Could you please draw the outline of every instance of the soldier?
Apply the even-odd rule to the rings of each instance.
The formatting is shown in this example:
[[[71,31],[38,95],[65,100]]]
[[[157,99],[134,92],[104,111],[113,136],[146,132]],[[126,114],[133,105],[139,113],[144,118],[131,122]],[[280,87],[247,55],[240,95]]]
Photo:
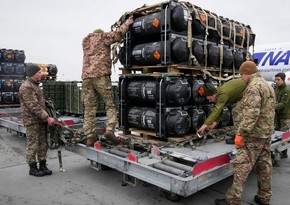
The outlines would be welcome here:
[[[27,67],[26,71],[27,75],[27,79],[23,82],[19,89],[19,97],[24,126],[26,127],[26,137],[27,141],[26,158],[27,162],[30,167],[29,174],[37,177],[47,175],[51,175],[52,171],[47,168],[46,163],[47,152],[48,148],[47,135],[46,128],[47,130],[47,122],[50,126],[54,126],[54,118],[50,117],[46,111],[45,102],[44,98],[39,87],[39,80],[41,79],[42,75],[40,68],[36,65],[32,64]],[[39,162],[39,169],[37,166],[36,154]]]
[[[94,32],[89,34],[84,38],[82,43],[83,49],[83,63],[82,76],[83,84],[82,91],[84,103],[84,120],[83,129],[87,139],[86,146],[93,146],[96,140],[95,138],[96,134],[96,124],[97,100],[97,96],[100,95],[105,102],[106,114],[108,116],[106,131],[103,135],[115,145],[119,144],[119,140],[115,137],[114,131],[115,127],[118,123],[116,108],[114,103],[111,82],[111,67],[110,48],[111,44],[118,42],[122,39],[129,27],[133,22],[133,17],[129,17],[120,27],[117,31],[108,32],[104,32],[100,29],[95,30]]]
[[[276,100],[276,104],[275,108],[276,112],[276,118],[275,122],[276,122],[275,128],[280,131],[285,131],[283,132],[289,131],[290,127],[290,88],[285,83],[285,77],[286,77],[285,73],[277,73],[275,76],[275,82],[277,86],[277,89],[275,90]],[[287,153],[287,149],[283,151],[282,150],[281,158],[286,158],[288,157]],[[275,161],[273,166],[279,166],[277,162],[278,161]]]
[[[221,205],[241,205],[241,196],[249,174],[254,166],[256,167],[256,171],[258,183],[258,191],[254,198],[256,203],[262,205],[268,205],[272,194],[271,186],[272,176],[272,165],[270,147],[271,137],[274,132],[275,100],[275,95],[274,91],[260,74],[255,63],[251,61],[245,61],[240,67],[239,71],[243,78],[247,83],[242,100],[243,109],[242,110],[242,118],[239,124],[235,139],[237,151],[233,170],[234,174],[233,179],[233,183],[229,190],[227,191],[225,199],[216,199],[214,204]]]
[[[198,129],[197,133],[203,136],[207,129],[213,129],[218,123],[222,116],[223,112],[223,108],[228,104],[233,104],[232,114],[234,122],[235,128],[240,120],[238,118],[240,111],[240,103],[236,103],[241,100],[243,96],[243,92],[246,87],[246,82],[242,79],[234,79],[225,83],[217,89],[211,84],[207,83],[202,87],[204,91],[203,96],[205,96],[209,102],[215,103],[214,109],[211,113],[207,118],[202,126]],[[227,144],[234,144],[234,139],[227,139]]]

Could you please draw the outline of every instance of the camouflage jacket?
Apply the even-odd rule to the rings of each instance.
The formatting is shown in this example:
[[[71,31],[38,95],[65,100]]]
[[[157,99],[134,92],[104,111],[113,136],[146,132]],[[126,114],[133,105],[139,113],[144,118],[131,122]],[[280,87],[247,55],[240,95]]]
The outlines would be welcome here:
[[[243,116],[238,128],[237,133],[241,135],[246,137],[263,138],[270,138],[274,131],[275,102],[275,94],[273,89],[265,80],[259,73],[254,73],[251,77],[247,86],[244,92],[244,95],[242,101],[243,105],[243,109],[242,114]]]
[[[30,78],[27,78],[21,85],[19,89],[19,97],[21,109],[24,125],[26,126],[39,123],[45,123],[48,117],[49,117],[47,111],[46,113],[45,101],[42,93],[37,82]]]
[[[83,62],[82,75],[82,79],[92,78],[107,75],[111,75],[111,52],[110,54],[111,49],[110,47],[113,43],[121,41],[124,35],[128,29],[128,27],[124,22],[117,31],[106,32],[102,33],[91,33],[86,36],[83,40],[82,44],[83,48]]]
[[[246,83],[244,80],[240,79],[234,79],[227,82],[220,86],[217,90],[217,102],[216,102],[213,110],[207,118],[204,123],[204,124],[209,125],[213,123],[214,121],[218,122],[221,118],[223,114],[223,108],[228,104],[232,104],[237,102],[242,99],[243,95],[243,91],[244,91],[246,87]]]
[[[290,119],[290,90],[289,86],[287,86],[284,82],[284,84],[278,87],[277,88],[275,92],[276,96],[276,107],[275,105],[277,117],[280,119]]]

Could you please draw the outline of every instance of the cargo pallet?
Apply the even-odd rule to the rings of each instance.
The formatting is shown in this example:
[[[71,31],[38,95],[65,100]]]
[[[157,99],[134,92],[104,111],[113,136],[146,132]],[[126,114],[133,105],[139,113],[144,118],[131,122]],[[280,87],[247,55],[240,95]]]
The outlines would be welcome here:
[[[206,75],[211,75],[207,77],[219,77],[221,71],[222,75],[224,75],[228,76],[229,74],[233,78],[238,76],[239,70],[237,69],[233,70],[233,69],[222,68],[222,69],[216,67],[212,67],[202,68],[199,66],[194,66],[178,64],[175,64],[171,65],[167,65],[145,66],[141,66],[123,67],[119,69],[122,71],[122,75],[139,74],[141,73],[144,74],[152,76],[159,76],[163,74],[180,75],[192,76],[197,77],[203,77]],[[228,80],[226,77],[224,80]]]
[[[234,145],[228,145],[223,141],[217,142],[210,138],[206,143],[194,149],[190,147],[181,147],[177,146],[173,147],[161,145],[160,147],[152,144],[144,149],[141,149],[135,146],[136,149],[128,148],[121,146],[112,146],[100,141],[96,142],[94,147],[87,147],[83,144],[79,143],[74,144],[70,143],[65,144],[65,149],[72,152],[80,155],[89,160],[92,168],[99,170],[105,167],[109,167],[123,173],[123,185],[128,184],[136,186],[140,182],[144,182],[152,184],[161,189],[166,197],[170,200],[175,201],[193,194],[232,175],[233,173],[233,161],[236,151]],[[15,131],[24,135],[26,131],[20,120],[19,109],[0,109],[0,126],[6,127],[8,131]],[[271,150],[278,155],[284,150],[290,148],[290,132],[284,132],[276,131],[272,137]],[[125,137],[134,140],[128,135],[120,135],[121,138]],[[133,129],[131,135],[138,136],[138,132],[135,134]],[[144,136],[139,136],[141,140]],[[149,139],[143,139],[144,142]]]

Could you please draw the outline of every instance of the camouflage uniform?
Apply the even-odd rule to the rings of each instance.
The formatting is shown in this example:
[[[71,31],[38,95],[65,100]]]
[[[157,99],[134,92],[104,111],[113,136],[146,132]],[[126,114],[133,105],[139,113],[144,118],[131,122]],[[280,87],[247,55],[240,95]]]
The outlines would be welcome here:
[[[85,134],[87,138],[94,137],[96,132],[96,124],[97,98],[99,94],[102,97],[105,103],[106,107],[106,114],[108,118],[107,125],[107,130],[114,130],[115,126],[118,124],[116,108],[114,104],[113,95],[110,76],[111,74],[111,67],[110,48],[111,44],[121,41],[124,35],[128,29],[128,27],[125,23],[120,26],[119,30],[110,32],[100,33],[92,33],[88,34],[88,36],[84,38],[82,43],[83,49],[83,62],[82,77],[83,83],[82,92],[84,103],[84,120],[83,129]]]
[[[46,159],[48,147],[48,144],[46,136],[47,123],[48,114],[45,109],[45,101],[42,93],[39,87],[37,82],[30,78],[27,78],[22,84],[19,89],[19,96],[23,121],[23,122],[26,127],[26,136],[27,140],[26,159],[29,165],[36,162],[36,154],[39,161],[47,160]]]
[[[258,72],[254,74],[252,74],[247,87],[246,87],[242,101],[243,105],[243,109],[242,114],[243,116],[238,128],[237,133],[244,136],[244,147],[239,148],[234,162],[234,173],[233,184],[226,194],[226,199],[229,204],[234,205],[240,205],[242,193],[248,176],[255,164],[258,183],[258,187],[257,196],[265,203],[269,203],[272,193],[271,187],[272,175],[272,165],[270,149],[270,145],[271,137],[274,132],[275,99],[275,94],[273,90],[261,76]]]
[[[290,88],[284,83],[283,85],[279,86],[275,92],[277,102],[275,107],[276,111],[276,129],[280,130],[281,131],[288,131],[290,128]]]
[[[231,104],[236,103],[240,100],[242,99],[244,89],[246,88],[246,83],[244,80],[240,79],[234,79],[225,83],[220,87],[217,90],[217,102],[216,102],[213,110],[209,116],[207,118],[203,124],[210,125],[215,121],[216,121],[218,122],[221,118],[223,113],[223,109],[226,104]],[[232,112],[233,116],[234,119],[240,111],[240,106],[234,106],[234,112]],[[233,121],[237,122],[237,119]]]
[[[276,102],[277,102],[275,107],[276,111],[275,120],[275,128],[278,130],[285,132],[290,130],[290,88],[285,83],[282,85],[277,87],[276,91],[275,92],[276,98]],[[283,158],[287,157],[287,155],[288,149],[284,150],[283,149],[281,156]],[[276,160],[275,162],[275,166],[276,166],[278,162]]]

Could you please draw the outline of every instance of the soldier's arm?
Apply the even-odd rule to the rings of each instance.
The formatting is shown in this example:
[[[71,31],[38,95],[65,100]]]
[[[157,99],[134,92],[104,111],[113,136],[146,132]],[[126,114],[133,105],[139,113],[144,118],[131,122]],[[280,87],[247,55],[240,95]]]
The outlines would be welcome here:
[[[30,113],[37,116],[40,119],[45,122],[46,122],[48,117],[49,117],[47,112],[42,108],[37,99],[34,90],[30,88],[28,88],[23,94],[23,102],[29,109]]]
[[[129,27],[133,22],[133,17],[129,17],[126,21],[126,22],[121,25],[118,29],[118,30],[105,33],[106,35],[104,36],[106,36],[104,40],[104,42],[108,45],[110,45],[116,42],[117,42],[121,41],[124,36],[124,35],[129,28]]]
[[[214,122],[219,122],[220,118],[221,119],[223,112],[222,112],[224,107],[226,104],[228,100],[228,97],[225,95],[219,95],[217,99],[217,101],[212,112],[211,113],[205,121],[204,124],[209,125],[210,125]]]
[[[288,103],[290,99],[290,91],[288,88],[282,95],[281,101],[279,103],[278,101],[276,105],[275,106],[275,110],[280,110],[284,108],[285,108]]]

